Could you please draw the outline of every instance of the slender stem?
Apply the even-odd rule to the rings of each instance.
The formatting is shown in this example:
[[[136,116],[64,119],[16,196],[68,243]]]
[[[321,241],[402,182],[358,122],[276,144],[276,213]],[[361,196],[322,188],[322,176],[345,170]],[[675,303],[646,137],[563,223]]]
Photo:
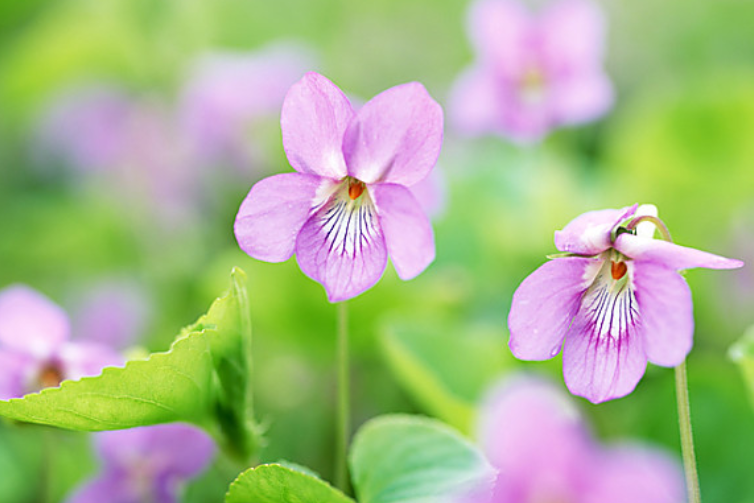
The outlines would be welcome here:
[[[348,441],[350,432],[350,407],[349,400],[350,394],[349,381],[348,334],[347,307],[345,302],[339,302],[337,309],[337,371],[338,393],[335,463],[335,486],[346,493],[348,485],[347,460]]]
[[[686,364],[685,360],[675,368],[675,375],[677,403],[682,452],[687,488],[689,503],[701,503],[700,487],[696,463],[690,415],[690,408]]]

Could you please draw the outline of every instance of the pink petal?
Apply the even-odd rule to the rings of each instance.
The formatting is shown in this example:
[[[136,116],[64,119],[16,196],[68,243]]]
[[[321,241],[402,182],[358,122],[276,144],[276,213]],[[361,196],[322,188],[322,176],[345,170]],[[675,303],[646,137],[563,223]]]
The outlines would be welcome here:
[[[435,259],[435,250],[433,230],[430,222],[421,206],[408,188],[394,184],[380,184],[369,188],[374,199],[388,252],[399,277],[404,280],[412,279],[422,272]]]
[[[652,263],[637,263],[634,269],[634,278],[636,297],[639,308],[647,355],[652,363],[669,367],[680,365],[692,348],[694,324],[691,292],[684,278],[675,271],[661,265]]]
[[[463,134],[474,136],[500,131],[504,106],[499,88],[501,84],[492,72],[481,67],[475,66],[463,72],[454,85],[449,99],[451,120],[454,127]]]
[[[61,361],[63,368],[64,378],[73,380],[88,376],[95,376],[100,374],[105,367],[112,366],[122,366],[124,363],[124,358],[107,346],[96,343],[83,343],[67,343],[62,346],[57,356]]]
[[[410,186],[426,177],[434,166],[439,155],[443,137],[443,110],[421,84],[414,82],[393,87],[374,97],[361,108],[346,130],[343,141],[343,151],[350,175],[366,183],[386,182]]]
[[[134,461],[138,460],[141,465],[153,467],[154,471],[163,474],[170,474],[183,480],[195,476],[204,470],[213,458],[216,450],[214,442],[203,430],[187,424],[173,423],[124,430],[98,433],[96,437],[97,448],[106,465],[114,468],[133,469]]]
[[[124,473],[113,471],[107,471],[88,481],[78,487],[65,501],[65,503],[100,503],[104,502],[115,503],[133,503],[143,496],[139,491]]]
[[[343,135],[354,114],[353,110],[345,94],[334,84],[323,76],[314,72],[309,72],[289,90],[282,107],[281,122],[283,145],[288,159],[292,167],[301,173],[315,174],[324,177],[339,179],[346,175],[347,171],[342,152]]]
[[[387,264],[387,250],[377,213],[373,205],[365,202],[355,211],[348,201],[334,197],[325,204],[312,216],[307,220],[298,236],[296,243],[296,258],[303,272],[309,277],[323,285],[331,303],[346,300],[362,293],[373,286],[380,278]]]
[[[591,458],[597,449],[577,411],[560,390],[545,380],[527,376],[518,376],[508,380],[490,395],[481,411],[480,440],[489,460],[499,471],[495,503],[516,503],[524,501],[575,501],[580,487],[591,478]]]
[[[592,474],[590,490],[585,493],[580,501],[584,503],[603,503],[608,501],[612,503],[680,503],[686,501],[684,477],[678,461],[657,449],[632,445],[622,445],[607,449],[595,467],[597,470]]]
[[[42,294],[25,285],[18,284],[9,286],[0,292],[0,343],[23,352],[40,357],[48,356],[69,337],[70,330],[68,317],[64,310]]]
[[[544,264],[523,281],[514,294],[508,320],[510,335],[509,345],[514,355],[518,358],[526,360],[545,360],[554,357],[559,351],[570,324],[579,309],[581,298],[588,286],[585,282],[584,276],[589,265],[595,263],[596,259],[570,257],[551,260]]]
[[[633,390],[645,372],[647,359],[643,334],[638,327],[636,321],[626,312],[632,309],[627,300],[625,305],[619,301],[611,308],[608,300],[608,311],[601,320],[595,320],[591,315],[592,305],[585,305],[576,316],[564,343],[563,366],[565,381],[568,388],[574,395],[585,397],[593,403],[598,403],[627,395]],[[609,333],[599,333],[603,323],[610,324]]]
[[[562,0],[553,3],[544,11],[539,21],[538,32],[542,42],[542,50],[551,70],[558,72],[572,72],[587,68],[595,68],[600,65],[605,48],[605,38],[606,24],[604,14],[598,5],[586,0]]]
[[[560,124],[578,124],[591,121],[606,113],[612,106],[614,99],[614,93],[612,83],[602,71],[590,71],[554,82],[550,88],[551,96],[551,105],[555,119]]]
[[[234,228],[237,241],[242,250],[256,259],[272,262],[281,262],[290,258],[294,251],[296,239],[301,229],[308,218],[314,206],[318,189],[328,181],[315,175],[307,175],[296,173],[286,173],[265,178],[254,185],[242,204],[237,215]]]
[[[723,257],[695,249],[682,246],[659,239],[628,234],[622,234],[616,239],[614,247],[623,254],[638,261],[647,262],[655,262],[676,270],[680,270],[700,267],[714,269],[730,269],[739,268],[744,265],[742,261]]]
[[[638,205],[618,209],[601,210],[584,213],[570,222],[561,230],[555,232],[554,240],[557,249],[564,252],[586,255],[596,255],[612,247],[611,238],[611,231],[619,224],[634,214]]]
[[[21,353],[0,348],[0,400],[7,400],[13,398],[18,398],[24,396],[27,392],[28,383],[33,374],[37,371],[38,362],[31,356]]]
[[[409,187],[409,189],[421,206],[424,212],[433,220],[441,215],[445,209],[446,205],[446,181],[445,177],[440,169],[436,167],[426,178]]]
[[[518,73],[528,62],[531,39],[535,25],[531,15],[520,2],[503,0],[481,0],[472,4],[469,14],[468,25],[468,32],[473,44],[483,63],[502,70],[504,74],[510,75]]]

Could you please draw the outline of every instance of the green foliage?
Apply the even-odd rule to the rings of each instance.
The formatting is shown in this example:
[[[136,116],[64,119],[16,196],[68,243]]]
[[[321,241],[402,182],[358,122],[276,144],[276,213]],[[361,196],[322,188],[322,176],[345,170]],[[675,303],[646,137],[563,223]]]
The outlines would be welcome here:
[[[250,469],[240,475],[231,486],[225,499],[225,503],[353,503],[353,500],[349,498],[323,481],[309,474],[278,464],[269,464]]]
[[[123,367],[107,367],[100,376],[83,378],[77,381],[64,381],[59,388],[49,388],[22,398],[0,401],[0,415],[16,420],[49,425],[75,430],[97,431],[121,429],[177,421],[191,422],[207,429],[229,453],[242,460],[247,459],[255,452],[258,442],[252,418],[250,384],[250,324],[244,272],[234,268],[230,292],[215,301],[207,314],[182,332],[168,352],[152,354],[148,359],[130,361]]]
[[[450,330],[437,324],[424,325],[415,323],[409,324],[389,324],[382,335],[383,349],[388,362],[397,378],[426,411],[464,432],[469,432],[473,424],[475,406],[484,390],[510,365],[510,359],[499,330],[462,329]]]
[[[379,417],[367,423],[355,437],[350,454],[350,466],[353,483],[360,503],[427,503],[441,497],[457,494],[466,494],[473,488],[474,494],[487,488],[494,480],[494,471],[480,452],[459,434],[438,421],[425,418],[399,415]]]
[[[744,380],[748,388],[753,407],[754,405],[754,326],[752,326],[740,340],[730,348],[730,356],[739,366],[743,375]]]

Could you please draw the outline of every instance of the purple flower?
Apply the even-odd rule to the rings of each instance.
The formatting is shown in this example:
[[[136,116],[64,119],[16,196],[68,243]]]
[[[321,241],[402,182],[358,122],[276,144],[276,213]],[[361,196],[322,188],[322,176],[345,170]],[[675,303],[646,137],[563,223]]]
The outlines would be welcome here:
[[[420,204],[409,188],[426,178],[435,164],[441,147],[443,122],[442,110],[420,83],[408,83],[388,89],[372,99],[356,112],[340,89],[322,75],[310,72],[290,89],[283,105],[281,121],[284,150],[296,173],[279,174],[265,179],[254,185],[241,206],[235,222],[235,234],[241,248],[252,257],[271,262],[286,261],[294,252],[303,273],[324,285],[330,302],[346,300],[367,290],[379,280],[390,256],[400,278],[406,280],[417,276],[435,259],[433,229]]]
[[[211,438],[200,429],[184,424],[177,423],[98,433],[95,437],[96,447],[102,466],[98,476],[86,483],[67,499],[67,503],[141,503],[147,501],[157,503],[176,503],[184,482],[196,476],[206,469],[215,455],[215,446]]]
[[[613,88],[602,67],[605,32],[604,17],[598,6],[586,0],[559,0],[535,17],[520,3],[510,0],[478,0],[471,8],[469,19],[469,33],[476,51],[476,62],[460,76],[453,89],[451,99],[451,116],[460,130],[468,134],[498,133],[519,142],[535,141],[546,135],[552,128],[591,121],[605,113],[613,103]]]
[[[40,156],[40,161],[50,162],[57,158],[63,158],[70,167],[79,170],[90,172],[102,171],[110,168],[121,159],[127,150],[127,134],[131,121],[132,99],[122,90],[116,87],[103,84],[90,85],[69,90],[55,98],[38,120],[35,141],[34,155]]]
[[[123,349],[134,343],[144,330],[150,314],[150,305],[147,299],[147,292],[136,282],[124,280],[109,280],[90,287],[80,295],[72,316],[72,326],[78,340],[102,343],[112,348]]]
[[[532,503],[547,502],[582,503],[683,503],[684,499],[684,479],[678,463],[661,451],[645,446],[626,443],[604,447],[594,440],[578,412],[562,393],[548,382],[540,379],[518,376],[494,391],[481,411],[479,433],[480,441],[489,461],[499,471],[491,503]]]
[[[40,293],[24,285],[12,285],[0,291],[0,376],[0,399],[17,398],[45,387],[58,386],[61,381],[99,374],[104,366],[122,365],[123,359],[107,346],[95,343],[69,341],[70,330],[68,317],[62,309]]]
[[[648,361],[658,365],[672,367],[682,363],[692,347],[694,323],[690,288],[678,271],[698,267],[725,269],[741,267],[744,263],[653,238],[655,224],[647,220],[647,215],[660,225],[653,205],[633,206],[625,208],[588,212],[571,221],[563,230],[555,232],[555,246],[569,256],[552,259],[526,278],[515,292],[508,320],[511,350],[516,357],[525,360],[544,360],[556,356],[563,346],[563,365],[565,381],[570,391],[595,403],[624,396],[632,391],[644,373]]]
[[[286,44],[271,46],[255,52],[247,53],[216,52],[204,55],[195,62],[182,92],[179,115],[183,126],[196,149],[198,155],[207,161],[230,161],[233,165],[246,166],[265,162],[267,153],[254,134],[255,127],[259,122],[277,115],[286,93],[315,58],[304,48]]]

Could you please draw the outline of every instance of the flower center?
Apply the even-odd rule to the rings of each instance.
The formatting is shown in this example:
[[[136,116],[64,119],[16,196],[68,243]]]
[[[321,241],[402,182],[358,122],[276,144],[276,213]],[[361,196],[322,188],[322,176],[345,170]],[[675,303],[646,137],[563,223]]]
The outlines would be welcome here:
[[[617,261],[611,261],[611,274],[614,280],[619,280],[623,278],[627,272],[627,266],[625,262],[621,261],[615,262]]]
[[[40,388],[58,387],[64,379],[63,370],[54,362],[47,362],[41,369],[37,378]]]
[[[354,178],[348,177],[348,194],[351,200],[355,200],[359,198],[362,194],[366,188],[364,183]]]
[[[546,79],[544,74],[537,65],[530,65],[523,73],[520,77],[518,84],[520,96],[525,103],[536,104],[542,102],[545,96],[546,86]]]

